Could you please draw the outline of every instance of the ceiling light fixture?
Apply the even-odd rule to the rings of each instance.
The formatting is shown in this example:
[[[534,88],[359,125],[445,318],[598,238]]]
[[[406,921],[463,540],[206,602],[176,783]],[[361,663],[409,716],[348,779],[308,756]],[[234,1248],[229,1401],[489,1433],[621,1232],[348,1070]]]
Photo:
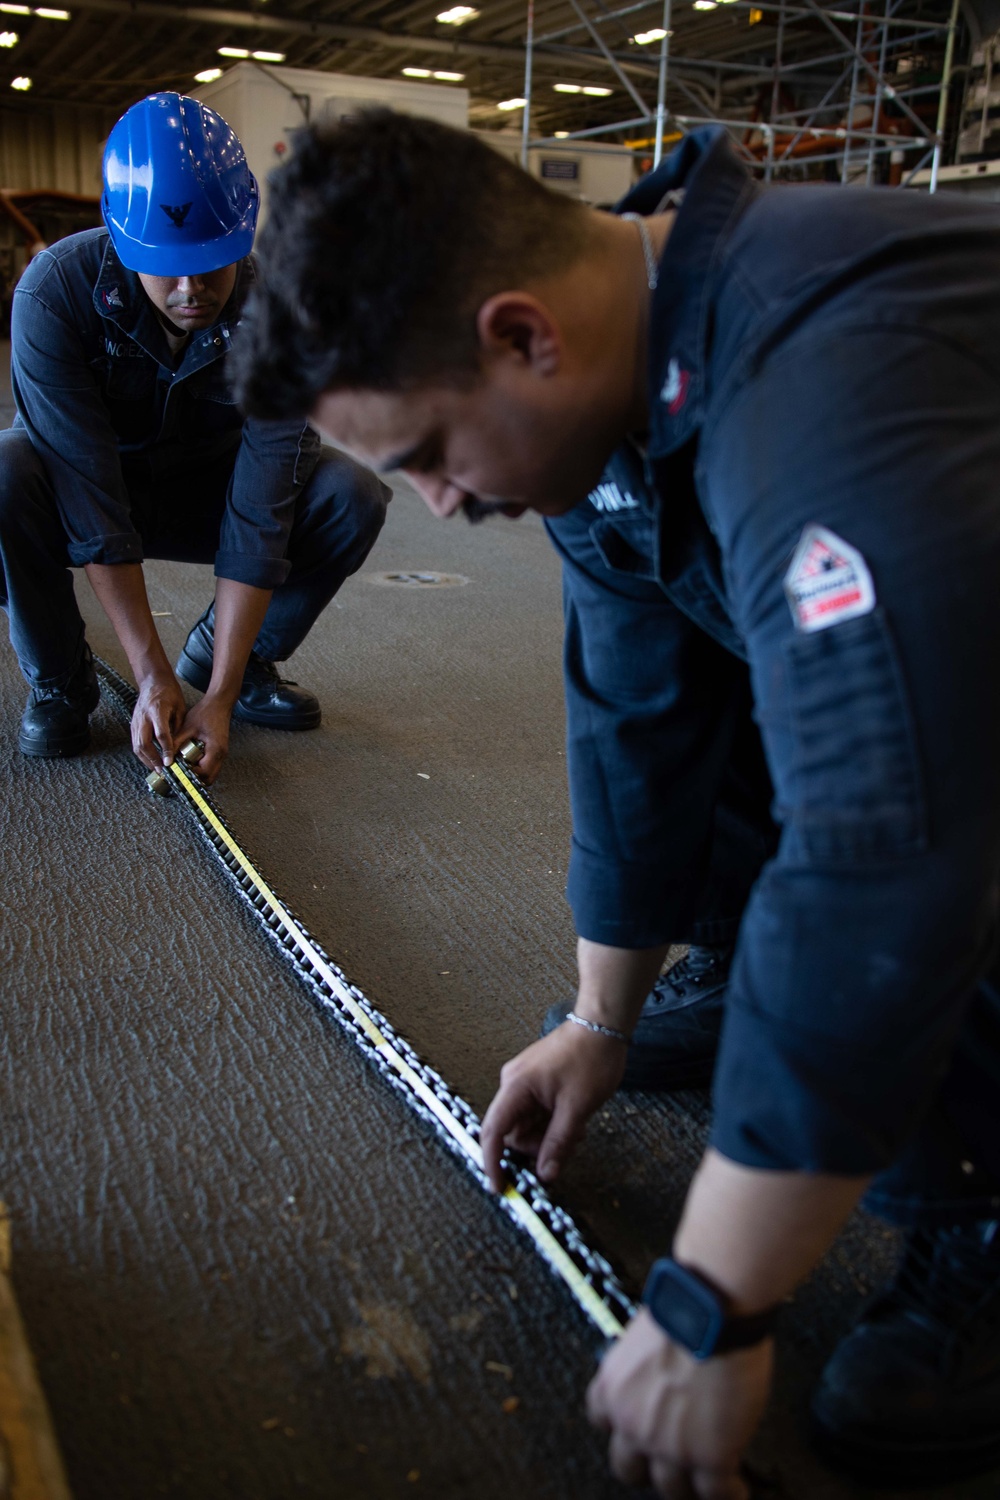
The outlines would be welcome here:
[[[260,50],[256,50],[251,53],[252,59],[261,62],[265,62],[277,64],[283,63],[286,59],[286,54],[277,52]]]
[[[18,76],[11,81],[11,88],[20,91],[28,91],[32,86],[32,78],[25,76]]]
[[[419,67],[406,67],[401,70],[406,77],[427,79],[431,77],[431,70]]]
[[[593,86],[584,86],[582,91],[584,95],[603,98],[611,96],[613,90],[607,87]]]
[[[11,31],[0,32],[0,47],[5,48],[11,48],[16,45],[19,39],[18,33]]]
[[[636,44],[643,46],[662,40],[666,37],[673,35],[673,31],[660,28],[655,28],[650,30],[636,34],[632,37],[632,41]]]
[[[704,11],[714,10],[718,4],[718,0],[694,0],[694,9]]]
[[[556,139],[565,139],[569,137],[569,131],[556,131],[554,134]]]
[[[248,59],[251,55],[249,49],[234,47],[219,47],[217,50],[218,55],[226,57],[242,59]]]
[[[553,85],[554,91],[569,94],[578,94],[582,92],[582,86],[577,84],[558,83]]]
[[[525,107],[527,101],[523,98],[511,98],[497,103],[496,108],[502,111],[509,111]]]
[[[461,25],[479,16],[479,11],[469,6],[457,5],[437,14],[436,19],[439,23],[450,25]]]
[[[19,15],[30,15],[30,6],[12,3],[2,3],[0,6],[0,12]]]
[[[46,19],[68,21],[71,19],[71,13],[65,10],[40,7],[36,7],[33,11],[34,15]]]
[[[215,81],[223,75],[223,69],[215,67],[204,70],[194,75],[194,81],[201,83],[209,83]]]
[[[449,71],[435,70],[433,74],[434,79],[447,82],[459,82],[464,80],[465,76],[463,73],[453,72]]]

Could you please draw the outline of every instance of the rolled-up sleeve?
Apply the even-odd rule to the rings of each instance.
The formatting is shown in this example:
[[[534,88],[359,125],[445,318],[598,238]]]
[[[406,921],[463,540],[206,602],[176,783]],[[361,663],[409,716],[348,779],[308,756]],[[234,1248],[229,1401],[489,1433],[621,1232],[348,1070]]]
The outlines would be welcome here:
[[[142,542],[132,522],[115,433],[94,374],[86,360],[80,337],[61,305],[55,271],[33,265],[27,274],[37,285],[37,291],[22,283],[15,292],[12,311],[12,388],[19,418],[49,474],[60,516],[67,535],[69,558],[74,565],[142,562]]]
[[[676,939],[692,920],[707,870],[713,812],[738,713],[747,711],[745,666],[689,622],[654,580],[611,570],[591,535],[598,513],[586,502],[546,527],[563,559],[568,765],[574,827],[567,892],[580,936],[611,946],[637,949]]]
[[[286,553],[298,495],[315,468],[320,452],[320,440],[313,430],[299,423],[261,421],[250,417],[244,421],[239,449],[230,482],[215,563],[215,575],[269,590],[284,582],[290,567]]]

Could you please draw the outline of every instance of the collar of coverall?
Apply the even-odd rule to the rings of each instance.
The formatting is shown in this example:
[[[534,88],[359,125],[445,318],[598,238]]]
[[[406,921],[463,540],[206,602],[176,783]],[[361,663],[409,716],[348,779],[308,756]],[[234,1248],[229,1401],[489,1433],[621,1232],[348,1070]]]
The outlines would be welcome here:
[[[160,329],[158,319],[136,273],[126,268],[120,260],[109,235],[106,242],[99,273],[93,289],[93,304],[99,315],[114,322],[120,329],[145,347],[149,341],[142,338],[143,330]],[[241,261],[232,294],[224,310],[224,315],[208,328],[192,335],[188,347],[214,346],[215,335],[221,324],[233,331],[256,276],[252,255]],[[221,351],[228,349],[228,340]]]
[[[650,424],[645,450],[649,458],[663,457],[684,445],[696,432],[702,420],[709,306],[713,277],[733,224],[758,190],[748,172],[735,155],[723,127],[704,127],[688,134],[678,148],[616,205],[616,212],[650,215],[662,209],[670,194],[676,194],[677,215],[661,261],[658,284],[651,303],[649,340]]]

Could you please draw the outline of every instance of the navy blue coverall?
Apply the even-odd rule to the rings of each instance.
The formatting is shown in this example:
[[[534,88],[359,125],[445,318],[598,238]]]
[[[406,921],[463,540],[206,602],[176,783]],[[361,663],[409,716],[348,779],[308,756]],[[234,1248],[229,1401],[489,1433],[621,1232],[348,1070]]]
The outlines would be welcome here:
[[[363,564],[384,522],[389,491],[370,471],[328,448],[303,423],[244,420],[227,385],[224,359],[255,273],[250,258],[240,263],[233,293],[216,324],[192,334],[177,360],[136,274],[122,267],[105,229],[70,236],[33,258],[16,288],[12,316],[12,385],[18,413],[12,428],[0,434],[0,601],[8,610],[12,644],[31,687],[59,689],[71,677],[83,647],[83,627],[67,565],[138,563],[145,557],[215,563],[215,575],[275,591],[254,649],[267,660],[283,660],[294,651],[345,579]]]
[[[996,983],[1000,857],[1000,209],[955,196],[754,184],[718,131],[696,132],[619,206],[645,215],[681,200],[660,268],[650,327],[648,442],[620,447],[589,500],[546,526],[564,561],[569,770],[574,830],[568,892],[581,935],[623,948],[738,937],[715,1080],[714,1146],[749,1167],[877,1175],[870,1204],[900,1222],[945,1223],[996,1217],[1000,1204],[1000,1000]]]

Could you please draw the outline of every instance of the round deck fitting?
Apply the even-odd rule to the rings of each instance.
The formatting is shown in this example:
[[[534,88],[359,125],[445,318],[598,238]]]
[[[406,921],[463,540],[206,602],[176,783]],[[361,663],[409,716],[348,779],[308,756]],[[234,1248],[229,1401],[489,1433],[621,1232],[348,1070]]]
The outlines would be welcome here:
[[[400,586],[410,588],[429,588],[460,587],[469,584],[469,579],[462,575],[443,573],[425,570],[413,570],[376,573],[368,576],[370,583],[381,586]]]

